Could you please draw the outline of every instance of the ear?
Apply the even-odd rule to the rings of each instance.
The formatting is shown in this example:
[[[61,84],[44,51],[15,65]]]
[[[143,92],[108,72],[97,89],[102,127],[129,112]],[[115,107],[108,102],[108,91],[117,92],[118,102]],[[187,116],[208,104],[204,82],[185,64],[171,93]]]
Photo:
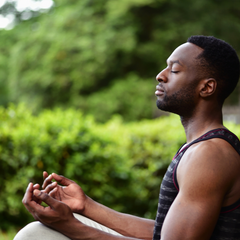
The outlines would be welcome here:
[[[209,79],[204,79],[201,81],[200,82],[200,96],[203,97],[208,97],[214,94],[216,90],[217,86],[217,81],[213,78],[207,78]]]

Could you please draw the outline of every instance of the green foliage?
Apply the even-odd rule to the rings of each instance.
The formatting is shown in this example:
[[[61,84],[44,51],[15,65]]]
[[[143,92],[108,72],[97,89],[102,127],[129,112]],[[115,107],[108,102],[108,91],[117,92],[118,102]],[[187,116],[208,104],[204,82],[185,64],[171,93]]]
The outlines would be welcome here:
[[[11,228],[6,232],[1,231],[1,228],[0,231],[0,240],[10,240],[14,239],[15,235],[17,234],[17,230],[13,228]]]
[[[198,0],[194,1],[186,0],[181,1],[171,0],[100,0],[96,1],[88,0],[75,1],[55,0],[55,7],[47,13],[42,14],[27,21],[23,21],[10,31],[0,31],[0,81],[1,93],[0,103],[6,105],[10,100],[17,103],[25,102],[27,106],[37,112],[44,108],[61,107],[65,108],[72,107],[79,109],[86,114],[90,113],[95,116],[96,120],[104,122],[108,120],[112,114],[121,114],[124,120],[131,121],[146,118],[152,118],[154,93],[153,88],[157,85],[153,81],[158,72],[166,66],[165,61],[174,48],[185,41],[191,35],[197,34],[212,35],[227,41],[239,52],[240,20],[240,2],[208,0]],[[132,107],[136,102],[137,95],[142,97],[141,104],[146,111],[139,110],[139,106]],[[228,99],[228,103],[238,103],[238,90]]]
[[[141,79],[134,74],[130,74],[130,75],[126,77],[125,81],[117,80],[108,88],[104,90],[98,92],[92,95],[88,100],[82,104],[82,108],[86,109],[85,112],[89,114],[94,113],[98,121],[104,122],[106,119],[110,119],[113,114],[119,114],[123,117],[125,121],[132,121],[135,119],[140,119],[149,118],[153,113],[153,108],[156,108],[156,103],[152,104],[152,100],[155,87],[154,88],[151,79]],[[147,97],[148,101],[145,101]]]
[[[42,184],[42,173],[44,169],[50,173],[55,172],[63,175],[77,182],[90,197],[116,210],[144,217],[155,218],[160,184],[167,167],[177,150],[185,141],[184,131],[177,116],[173,115],[153,120],[148,120],[123,124],[122,117],[116,116],[104,124],[96,123],[92,117],[86,117],[76,110],[70,109],[64,111],[59,109],[52,111],[46,110],[37,116],[33,115],[23,104],[16,107],[12,105],[7,108],[0,108],[0,197],[0,229],[4,230],[14,226],[21,227],[33,220],[31,216],[24,207],[21,201],[29,181]],[[230,122],[225,125],[238,136],[240,136],[240,127]]]
[[[146,120],[138,123],[123,124],[121,118],[117,116],[104,124],[98,124],[90,117],[85,117],[77,111],[72,109],[64,111],[57,109],[53,111],[45,111],[37,116],[32,115],[22,104],[17,107],[11,106],[6,109],[0,107],[0,164],[1,168],[0,181],[0,216],[1,228],[5,229],[11,226],[22,226],[33,220],[22,204],[21,200],[29,181],[42,184],[42,170],[59,173],[79,183],[87,194],[94,199],[108,206],[117,210],[141,216],[154,218],[156,212],[160,182],[165,171],[175,152],[184,141],[184,135],[178,118],[173,116],[150,121]]]

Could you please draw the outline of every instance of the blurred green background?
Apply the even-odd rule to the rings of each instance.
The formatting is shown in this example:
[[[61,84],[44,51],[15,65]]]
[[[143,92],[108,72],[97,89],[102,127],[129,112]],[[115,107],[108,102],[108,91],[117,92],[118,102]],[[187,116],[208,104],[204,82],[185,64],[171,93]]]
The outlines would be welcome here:
[[[32,219],[22,205],[21,199],[29,181],[42,182],[42,170],[58,172],[78,182],[91,197],[118,210],[132,213],[141,216],[154,218],[157,206],[159,186],[164,172],[174,153],[185,141],[183,130],[177,117],[171,116],[166,117],[156,109],[154,92],[156,84],[155,77],[166,65],[166,59],[177,46],[183,43],[192,35],[211,35],[229,42],[240,54],[240,1],[212,0],[120,0],[53,0],[25,1],[25,7],[21,7],[18,1],[1,0],[0,5],[0,79],[0,174],[0,232],[20,228]],[[239,106],[239,85],[227,100],[225,106]],[[239,126],[231,123],[230,128],[238,135]],[[35,7],[43,1],[48,7]],[[7,19],[9,24],[3,24]]]

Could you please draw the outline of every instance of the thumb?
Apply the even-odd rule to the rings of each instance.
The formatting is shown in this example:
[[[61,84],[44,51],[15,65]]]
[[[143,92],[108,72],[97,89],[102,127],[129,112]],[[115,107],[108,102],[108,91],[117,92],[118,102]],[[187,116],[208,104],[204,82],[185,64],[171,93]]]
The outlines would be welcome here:
[[[63,176],[61,176],[55,173],[52,173],[52,175],[53,179],[54,179],[59,183],[64,186],[67,186],[75,182],[73,182],[73,181]]]
[[[44,202],[52,208],[55,208],[58,203],[58,201],[51,197],[46,193],[37,189],[36,188],[33,192],[34,196],[38,199]]]

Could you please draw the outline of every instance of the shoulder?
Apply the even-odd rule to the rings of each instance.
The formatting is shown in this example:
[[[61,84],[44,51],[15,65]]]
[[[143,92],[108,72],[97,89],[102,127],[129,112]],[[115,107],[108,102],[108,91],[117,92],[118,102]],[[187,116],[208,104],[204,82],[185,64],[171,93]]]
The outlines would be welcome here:
[[[187,149],[182,158],[177,169],[177,177],[179,188],[179,192],[168,212],[163,224],[162,231],[162,239],[177,239],[177,236],[184,236],[184,239],[209,239],[213,231],[219,216],[222,206],[228,206],[236,201],[239,197],[240,177],[239,173],[240,169],[240,161],[238,153],[235,150],[227,141],[218,138],[214,138],[194,144]],[[234,184],[238,181],[238,185]]]
[[[197,143],[191,146],[185,153],[180,163],[177,171],[177,175],[179,187],[190,188],[198,187],[198,189],[206,192],[211,193],[215,192],[219,194],[225,195],[239,174],[240,166],[240,158],[238,154],[234,148],[226,141],[222,139],[217,138],[213,138],[208,140]]]
[[[183,158],[184,165],[193,167],[193,165],[195,165],[199,167],[201,166],[205,168],[212,167],[210,166],[215,166],[214,169],[217,169],[225,166],[226,164],[231,170],[231,165],[235,163],[238,164],[240,163],[240,157],[236,150],[225,140],[218,138],[214,138],[208,140],[202,141],[192,145],[189,148],[184,155]]]

